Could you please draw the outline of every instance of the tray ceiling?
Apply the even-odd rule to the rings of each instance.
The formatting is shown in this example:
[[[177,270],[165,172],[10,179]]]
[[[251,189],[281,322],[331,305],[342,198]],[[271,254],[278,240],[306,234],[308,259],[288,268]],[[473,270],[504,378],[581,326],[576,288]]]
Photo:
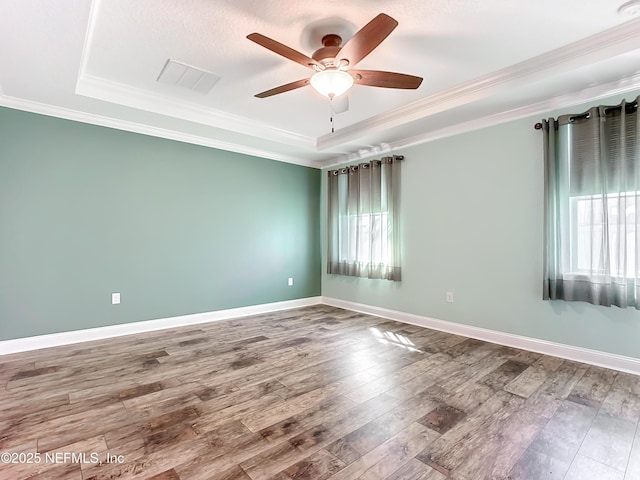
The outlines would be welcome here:
[[[349,2],[206,0],[115,0],[103,1],[59,0],[55,2],[1,0],[0,5],[0,89],[0,105],[12,107],[306,165],[320,166],[388,151],[460,131],[640,88],[640,19],[618,16],[616,2],[589,0],[540,1],[536,2],[449,0],[378,2],[363,0]],[[253,97],[258,92],[310,76],[308,70],[247,40],[246,35],[256,31],[309,55],[318,47],[322,33],[339,32],[346,40],[381,11],[395,18],[400,24],[383,43],[359,64],[357,68],[396,71],[425,78],[418,90],[396,90],[355,85],[348,93],[349,111],[334,115],[335,133],[331,133],[329,101],[308,87],[263,99]],[[167,61],[190,68],[181,82],[167,81]],[[207,72],[198,86],[199,72]]]

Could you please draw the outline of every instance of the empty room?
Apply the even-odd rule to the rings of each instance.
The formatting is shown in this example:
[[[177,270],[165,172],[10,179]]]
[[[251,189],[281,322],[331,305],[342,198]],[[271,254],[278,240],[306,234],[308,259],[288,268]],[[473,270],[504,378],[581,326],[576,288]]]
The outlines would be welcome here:
[[[415,0],[388,2],[212,0],[0,0],[0,480],[374,480],[640,480],[640,175],[640,1],[565,0],[561,2]]]

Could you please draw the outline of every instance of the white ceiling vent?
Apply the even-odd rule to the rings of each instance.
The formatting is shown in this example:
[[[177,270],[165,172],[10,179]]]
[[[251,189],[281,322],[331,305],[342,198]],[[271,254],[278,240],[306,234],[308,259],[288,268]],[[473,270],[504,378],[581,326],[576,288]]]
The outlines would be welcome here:
[[[210,72],[193,67],[168,59],[159,75],[157,79],[158,82],[173,85],[177,85],[206,95],[218,81],[221,77]]]

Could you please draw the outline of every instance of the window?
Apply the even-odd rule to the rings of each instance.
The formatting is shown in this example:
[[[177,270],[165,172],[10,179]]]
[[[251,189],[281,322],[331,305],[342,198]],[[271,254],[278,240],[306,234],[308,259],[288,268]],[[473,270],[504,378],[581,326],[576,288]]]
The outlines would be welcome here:
[[[387,157],[382,159],[329,171],[328,192],[328,273],[399,281],[401,277],[399,250],[398,203],[401,157]]]
[[[636,248],[636,204],[640,192],[626,192],[618,194],[611,194],[604,196],[583,196],[570,198],[571,248],[569,272],[582,275],[605,276],[609,272],[611,276],[633,278],[635,274]],[[609,257],[604,257],[601,252],[609,250]]]
[[[391,261],[389,235],[391,229],[389,223],[389,215],[387,211],[375,214],[366,213],[360,214],[354,214],[346,216],[349,242],[345,242],[340,245],[341,251],[339,256],[349,262],[363,264],[371,263],[374,264],[387,264]],[[369,239],[383,239],[383,241],[372,241]]]
[[[640,208],[640,159],[637,99],[630,103],[623,101],[620,105],[594,107],[582,114],[564,116],[544,122],[545,158],[545,226],[544,287],[543,298],[590,302],[599,305],[640,308],[640,243],[637,212]]]

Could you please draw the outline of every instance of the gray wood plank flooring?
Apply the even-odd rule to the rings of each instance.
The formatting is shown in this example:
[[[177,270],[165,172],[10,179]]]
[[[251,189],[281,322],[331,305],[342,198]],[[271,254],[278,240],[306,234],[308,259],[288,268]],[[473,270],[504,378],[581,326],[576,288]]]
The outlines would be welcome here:
[[[304,480],[486,480],[640,480],[640,377],[321,305],[281,312],[0,357],[0,479],[106,480],[110,479],[171,480]]]

